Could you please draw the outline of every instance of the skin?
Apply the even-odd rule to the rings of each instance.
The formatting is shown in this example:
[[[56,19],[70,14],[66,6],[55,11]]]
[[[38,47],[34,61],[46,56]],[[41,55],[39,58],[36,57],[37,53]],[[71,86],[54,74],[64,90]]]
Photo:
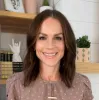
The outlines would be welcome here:
[[[62,28],[60,23],[57,19],[50,17],[46,19],[42,24],[41,28],[40,33],[36,42],[36,54],[40,61],[40,76],[45,80],[55,81],[60,79],[59,71],[60,63],[61,58],[64,56],[64,41],[62,32]]]

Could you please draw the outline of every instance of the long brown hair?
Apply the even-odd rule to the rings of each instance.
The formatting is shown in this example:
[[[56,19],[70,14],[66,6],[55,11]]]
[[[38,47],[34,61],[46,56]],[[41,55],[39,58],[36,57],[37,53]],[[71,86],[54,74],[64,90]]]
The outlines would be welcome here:
[[[39,74],[40,70],[39,71],[40,67],[39,64],[39,60],[36,55],[35,48],[36,41],[39,34],[40,29],[43,22],[43,21],[49,17],[52,17],[56,19],[60,22],[62,28],[63,34],[64,39],[65,51],[63,58],[61,59],[59,73],[60,71],[61,78],[62,80],[68,88],[72,87],[73,80],[75,75],[75,66],[76,50],[76,46],[75,37],[72,29],[68,21],[64,15],[58,11],[54,10],[46,10],[40,13],[34,18],[32,23],[29,29],[27,36],[27,53],[25,57],[23,65],[24,77],[24,86],[28,86],[32,81],[35,81]]]

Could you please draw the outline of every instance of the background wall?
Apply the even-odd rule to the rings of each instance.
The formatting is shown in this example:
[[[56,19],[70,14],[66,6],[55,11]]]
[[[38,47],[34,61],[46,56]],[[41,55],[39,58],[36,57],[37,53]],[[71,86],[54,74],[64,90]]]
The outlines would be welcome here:
[[[91,61],[94,62],[99,62],[99,55],[98,57],[99,51],[99,0],[60,0],[60,2],[56,5],[56,9],[62,12],[68,19],[71,24],[73,29],[76,36],[76,38],[77,38],[83,35],[88,35],[91,42]]]

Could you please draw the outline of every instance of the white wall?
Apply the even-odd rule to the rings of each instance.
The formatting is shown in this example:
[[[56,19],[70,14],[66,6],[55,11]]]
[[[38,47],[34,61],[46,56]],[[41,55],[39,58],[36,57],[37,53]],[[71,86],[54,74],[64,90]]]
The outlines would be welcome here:
[[[77,38],[83,35],[87,35],[89,36],[89,40],[90,40],[92,44],[91,45],[91,61],[94,62],[99,62],[99,0],[60,0],[60,2],[56,5],[56,9],[62,12],[68,19],[71,24],[73,29],[76,36],[76,38]],[[59,0],[54,0],[57,1]]]

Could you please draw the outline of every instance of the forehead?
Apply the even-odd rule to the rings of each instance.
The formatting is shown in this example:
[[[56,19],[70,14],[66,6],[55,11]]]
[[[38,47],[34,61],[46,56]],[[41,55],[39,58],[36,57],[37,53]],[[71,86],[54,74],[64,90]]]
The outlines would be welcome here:
[[[50,17],[45,20],[44,21],[41,26],[40,33],[53,34],[57,33],[55,34],[59,33],[62,33],[62,29],[61,24],[57,19]]]

